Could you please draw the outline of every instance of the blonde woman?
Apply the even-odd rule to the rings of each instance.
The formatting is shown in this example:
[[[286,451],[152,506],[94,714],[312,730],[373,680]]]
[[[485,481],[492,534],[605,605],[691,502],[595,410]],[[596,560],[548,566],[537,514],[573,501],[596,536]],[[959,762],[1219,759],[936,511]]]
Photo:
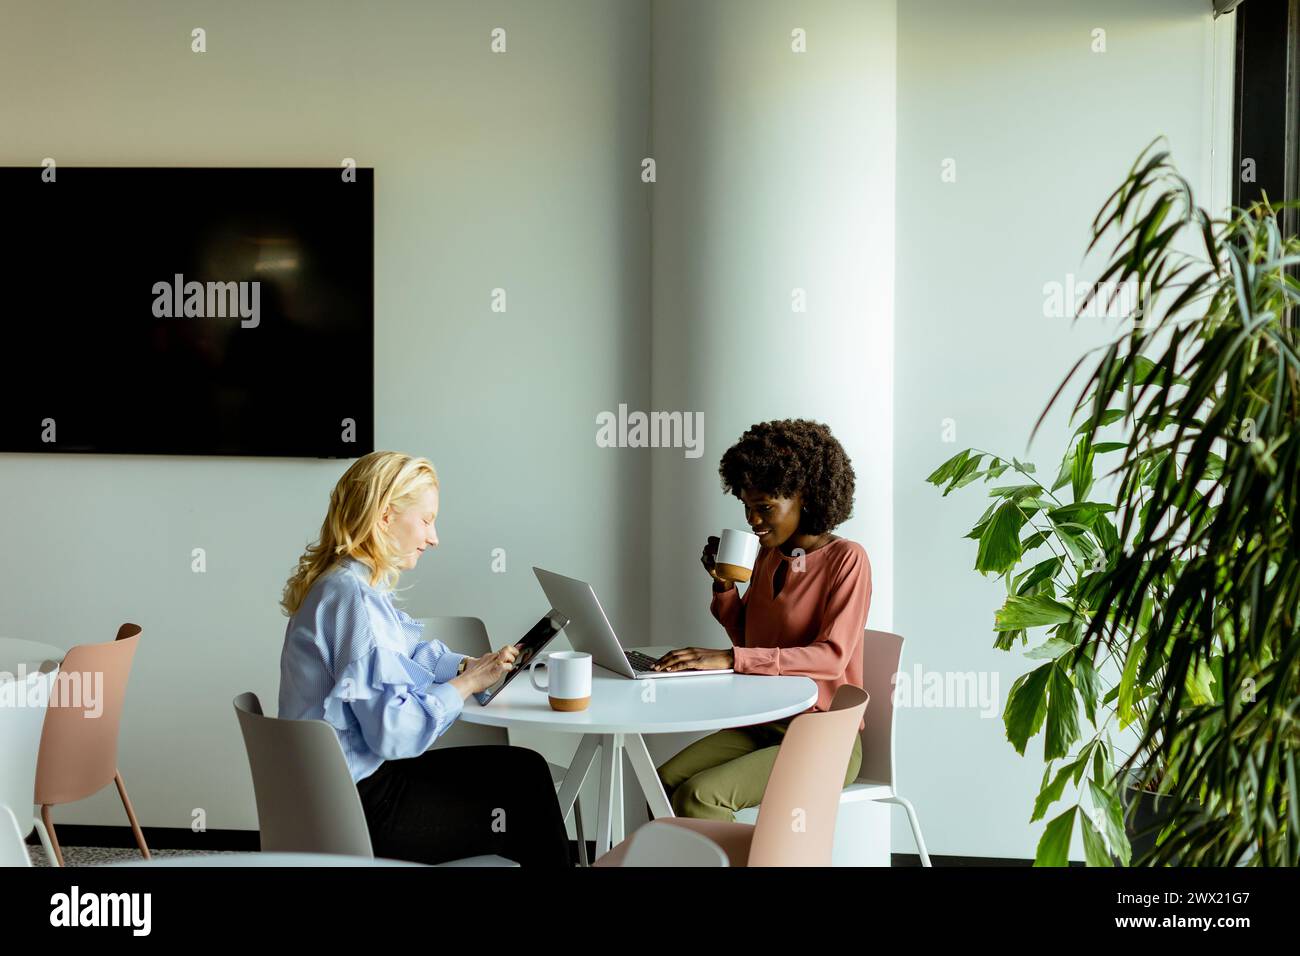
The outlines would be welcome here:
[[[356,460],[334,487],[318,541],[308,547],[283,592],[282,608],[289,617],[281,660],[279,717],[290,719],[324,719],[334,727],[362,801],[376,856],[432,863],[493,852],[524,865],[568,865],[568,840],[546,761],[534,751],[504,745],[427,749],[459,717],[466,698],[491,686],[512,667],[519,650],[512,644],[476,659],[455,653],[435,638],[424,639],[421,625],[393,603],[393,588],[402,572],[414,568],[425,549],[438,545],[435,522],[439,509],[439,481],[430,461],[394,452],[374,452]]]

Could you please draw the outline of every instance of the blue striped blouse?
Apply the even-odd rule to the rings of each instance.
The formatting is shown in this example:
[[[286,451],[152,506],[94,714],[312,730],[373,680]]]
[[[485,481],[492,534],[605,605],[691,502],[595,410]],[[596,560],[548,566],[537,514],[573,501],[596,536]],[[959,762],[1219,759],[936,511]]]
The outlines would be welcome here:
[[[439,640],[421,640],[422,625],[393,604],[391,593],[370,586],[368,566],[348,556],[318,578],[287,626],[281,660],[279,718],[326,720],[337,733],[354,782],[371,775],[385,760],[414,757],[424,752],[460,715],[464,701],[457,689],[449,685],[465,655],[453,652]]]

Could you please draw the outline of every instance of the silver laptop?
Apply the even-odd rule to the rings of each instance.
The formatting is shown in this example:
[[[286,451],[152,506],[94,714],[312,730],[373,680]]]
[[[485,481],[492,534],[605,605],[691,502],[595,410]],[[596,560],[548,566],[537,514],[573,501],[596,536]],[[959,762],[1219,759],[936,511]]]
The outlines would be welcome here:
[[[553,609],[570,620],[563,629],[574,649],[590,653],[595,664],[627,678],[669,678],[726,674],[733,673],[732,669],[657,671],[651,669],[657,659],[636,649],[623,649],[592,587],[584,582],[535,567],[534,572]]]

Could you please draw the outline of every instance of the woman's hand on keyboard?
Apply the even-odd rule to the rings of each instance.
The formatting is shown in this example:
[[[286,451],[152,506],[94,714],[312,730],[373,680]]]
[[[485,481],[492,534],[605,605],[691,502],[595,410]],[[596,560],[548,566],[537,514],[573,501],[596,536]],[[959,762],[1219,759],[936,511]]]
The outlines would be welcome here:
[[[734,652],[730,649],[723,649],[690,647],[672,651],[662,656],[653,668],[658,671],[730,669],[734,667]]]

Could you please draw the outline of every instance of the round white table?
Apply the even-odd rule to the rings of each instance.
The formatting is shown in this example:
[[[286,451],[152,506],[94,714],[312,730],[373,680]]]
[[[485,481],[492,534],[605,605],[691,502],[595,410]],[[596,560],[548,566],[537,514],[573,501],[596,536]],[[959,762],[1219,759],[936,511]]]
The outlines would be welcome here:
[[[68,651],[47,644],[20,639],[0,638],[0,673],[15,674],[21,664],[27,672],[38,670],[45,661],[61,663]]]
[[[519,727],[583,735],[558,793],[561,812],[567,817],[599,751],[600,759],[599,812],[595,841],[597,858],[623,839],[621,759],[625,752],[654,818],[670,817],[674,814],[643,738],[644,734],[710,731],[767,722],[802,713],[817,701],[817,685],[807,677],[727,674],[630,679],[593,665],[592,696],[588,709],[574,713],[551,710],[545,693],[536,690],[522,673],[487,707],[468,700],[460,718],[471,723],[510,728]],[[668,652],[672,646],[639,649],[654,658]]]

